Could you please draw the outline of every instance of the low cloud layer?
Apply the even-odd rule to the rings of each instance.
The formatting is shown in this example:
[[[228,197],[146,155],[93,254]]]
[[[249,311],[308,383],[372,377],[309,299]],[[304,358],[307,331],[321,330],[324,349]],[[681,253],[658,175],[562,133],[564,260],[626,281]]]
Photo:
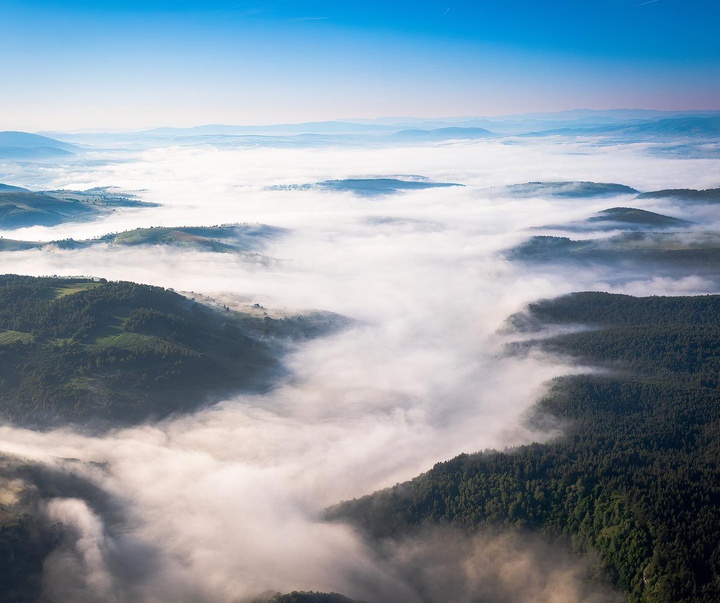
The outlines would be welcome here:
[[[594,558],[573,556],[559,544],[550,544],[533,534],[480,532],[470,536],[461,531],[445,527],[423,528],[413,536],[380,544],[377,553],[388,573],[393,579],[395,591],[391,593],[384,591],[375,584],[362,585],[372,601],[406,603],[421,601],[425,603],[524,603],[531,601],[538,603],[619,603],[623,598],[601,582],[591,582],[590,578],[595,570]]]
[[[436,533],[382,552],[370,549],[347,527],[323,523],[319,518],[324,507],[409,478],[458,453],[520,444],[546,437],[523,427],[524,412],[543,393],[546,380],[575,369],[540,358],[505,358],[500,355],[508,336],[497,333],[506,317],[530,301],[582,289],[606,289],[636,293],[712,293],[714,284],[694,275],[675,280],[658,273],[617,280],[595,271],[531,270],[500,259],[498,253],[528,237],[532,227],[580,219],[620,203],[606,199],[511,199],[484,192],[487,187],[537,180],[585,180],[623,183],[642,190],[684,186],[713,187],[706,160],[677,160],[648,155],[643,145],[597,149],[587,144],[513,146],[484,142],[403,149],[264,149],[225,151],[195,148],[153,150],[121,163],[47,168],[43,188],[119,185],[165,205],[155,209],[121,212],[101,222],[31,229],[4,235],[37,239],[85,238],[139,226],[205,225],[232,222],[260,222],[291,229],[261,252],[278,261],[257,265],[235,256],[164,248],[152,250],[103,247],[77,251],[45,250],[0,254],[0,272],[102,276],[148,283],[214,296],[238,310],[257,302],[280,312],[311,308],[340,312],[356,320],[349,330],[299,346],[287,360],[291,375],[268,394],[236,397],[198,413],[92,438],[66,429],[40,433],[0,426],[1,448],[87,480],[117,502],[113,514],[87,494],[68,492],[47,502],[46,516],[70,527],[73,537],[48,561],[46,579],[51,601],[235,602],[269,589],[336,591],[370,601],[476,601],[503,591],[507,601],[520,601],[529,588],[541,602],[612,601],[611,595],[583,591],[582,567],[532,541],[491,537],[456,541]],[[466,187],[418,191],[371,199],[329,191],[267,191],[267,185],[384,174],[421,174],[434,180],[465,183]],[[22,184],[23,168],[16,168],[14,183]],[[720,218],[707,208],[709,223]],[[68,457],[95,464],[62,461]]]

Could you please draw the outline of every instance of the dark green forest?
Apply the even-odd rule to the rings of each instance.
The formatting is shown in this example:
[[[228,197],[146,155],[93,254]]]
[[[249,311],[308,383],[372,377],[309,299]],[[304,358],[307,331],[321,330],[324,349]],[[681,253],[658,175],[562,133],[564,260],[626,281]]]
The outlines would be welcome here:
[[[506,256],[511,260],[534,264],[608,265],[615,269],[619,266],[646,270],[652,266],[667,271],[677,270],[681,275],[692,269],[696,273],[716,274],[720,253],[720,238],[714,233],[694,233],[690,235],[684,233],[648,232],[627,232],[604,239],[586,239],[574,240],[568,237],[546,236],[534,236],[506,252]]]
[[[686,227],[691,225],[692,223],[688,221],[636,208],[622,207],[615,207],[599,211],[596,215],[587,219],[586,222],[591,224],[596,223],[611,222],[641,227],[670,228]]]
[[[637,196],[638,199],[645,199],[668,198],[681,200],[686,202],[707,203],[715,203],[720,200],[720,188],[702,190],[692,189],[668,189],[642,193]]]
[[[139,284],[83,278],[32,277],[3,274],[0,278],[0,421],[42,429],[70,423],[85,429],[106,429],[190,410],[233,392],[267,389],[282,370],[282,355],[290,342],[319,336],[346,326],[347,318],[320,312],[274,318],[260,309],[245,314],[198,303],[171,290]],[[48,554],[64,542],[64,527],[47,524],[38,508],[42,497],[75,496],[89,488],[88,484],[75,484],[68,473],[49,479],[38,474],[43,467],[19,458],[0,457],[0,602],[31,603],[41,598],[43,563]],[[306,593],[276,601],[345,601],[338,598],[314,598]]]
[[[175,411],[191,410],[224,394],[242,389],[253,390],[267,388],[281,369],[279,358],[282,350],[277,340],[316,336],[338,326],[339,321],[313,315],[275,319],[257,314],[241,314],[200,304],[167,289],[125,282],[99,282],[86,279],[38,278],[10,275],[0,276],[0,417],[15,424],[42,428],[68,422],[112,425],[161,418]]]
[[[560,429],[562,434],[545,443],[460,456],[436,466],[410,482],[329,509],[327,518],[354,523],[372,540],[398,538],[427,523],[451,524],[470,533],[489,528],[539,532],[580,552],[597,551],[599,561],[598,573],[608,577],[633,602],[662,603],[706,603],[720,601],[720,396],[717,388],[720,371],[720,296],[639,298],[601,293],[580,293],[530,305],[526,313],[510,319],[513,329],[529,331],[550,324],[579,324],[591,328],[508,347],[509,353],[522,354],[530,348],[577,358],[579,362],[603,367],[605,371],[556,379],[531,414],[530,423],[539,429]]]
[[[61,539],[61,534],[58,526],[41,525],[33,513],[10,513],[0,508],[0,600],[4,603],[31,603],[39,599],[41,591],[43,560],[57,545]]]

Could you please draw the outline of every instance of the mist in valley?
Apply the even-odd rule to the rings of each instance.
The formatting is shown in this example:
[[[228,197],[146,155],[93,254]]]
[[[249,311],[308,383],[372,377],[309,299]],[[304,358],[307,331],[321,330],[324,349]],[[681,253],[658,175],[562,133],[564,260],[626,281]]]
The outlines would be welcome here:
[[[155,208],[119,210],[99,221],[5,231],[3,237],[36,240],[84,239],[138,227],[259,223],[288,229],[258,251],[273,262],[177,247],[136,248],[102,245],[82,250],[48,249],[0,253],[0,273],[39,275],[88,275],[164,286],[194,297],[207,296],[240,311],[259,303],[271,317],[325,309],[352,320],[341,332],[294,345],[285,360],[288,373],[267,393],[238,395],[192,414],[94,436],[69,427],[43,432],[0,426],[0,449],[47,468],[34,482],[47,520],[68,526],[70,537],[47,561],[44,578],[51,601],[237,602],[267,591],[333,591],[370,602],[526,601],[529,593],[541,602],[612,601],[616,596],[602,588],[587,590],[588,564],[530,536],[480,535],[473,538],[444,532],[420,533],[414,540],[375,547],[348,526],[322,521],[326,507],[408,479],[457,454],[543,441],[558,434],[533,431],[524,420],[553,377],[590,369],[538,354],[515,358],[502,352],[513,336],[504,329],[506,319],[532,301],[584,289],[647,295],[716,293],[715,278],[690,274],[671,278],[661,272],[619,273],[611,268],[572,270],[556,266],[531,267],[507,260],[503,253],[535,234],[534,227],[583,220],[608,207],[628,205],[692,220],[709,229],[720,220],[720,207],[689,207],[659,199],[515,197],[502,191],[506,185],[535,181],[617,182],[641,190],[718,186],[711,159],[674,159],[649,152],[649,144],[595,146],[590,142],[508,144],[484,141],[388,148],[351,147],[220,149],[203,146],[153,149],[85,162],[48,165],[28,176],[28,165],[2,165],[0,181],[47,190],[115,186],[161,205]],[[389,175],[416,175],[464,186],[403,192],[370,198],[328,190],[271,190],[271,186]],[[51,495],[44,482],[54,476],[72,475],[94,487]]]

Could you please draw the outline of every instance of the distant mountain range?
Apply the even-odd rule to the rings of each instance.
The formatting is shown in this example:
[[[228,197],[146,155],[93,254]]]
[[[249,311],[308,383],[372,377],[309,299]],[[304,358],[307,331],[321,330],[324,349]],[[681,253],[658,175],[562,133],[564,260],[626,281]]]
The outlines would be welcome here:
[[[720,110],[712,111],[705,110],[695,111],[669,111],[642,109],[612,109],[604,110],[582,109],[573,109],[553,112],[538,112],[515,114],[507,114],[496,116],[466,116],[437,118],[397,117],[383,117],[374,119],[356,118],[348,118],[343,121],[362,124],[392,126],[403,125],[407,127],[442,127],[446,125],[458,125],[480,120],[490,123],[496,122],[515,121],[571,122],[588,120],[605,121],[623,121],[660,119],[679,116],[711,116],[720,114]]]
[[[80,147],[44,136],[29,133],[13,131],[2,131],[0,135],[0,159],[40,159],[70,156],[80,151]]]
[[[329,134],[349,134],[387,132],[395,129],[388,126],[371,125],[339,121],[323,121],[321,122],[310,122],[295,124],[277,124],[256,126],[252,125],[222,125],[218,124],[204,125],[187,128],[180,128],[164,127],[138,132],[138,134],[143,134],[167,136],[208,135],[288,135],[308,133]]]
[[[418,129],[402,130],[391,135],[394,139],[406,141],[438,141],[487,138],[495,136],[492,132],[486,129],[477,127],[445,127],[436,129],[426,130]]]
[[[73,143],[104,144],[159,142],[174,144],[203,140],[226,144],[251,137],[269,137],[259,141],[273,144],[279,142],[301,144],[304,136],[310,135],[327,137],[331,140],[350,139],[397,142],[484,138],[493,134],[498,136],[591,135],[601,136],[672,137],[706,138],[715,137],[720,129],[720,111],[664,111],[629,109],[607,110],[586,110],[582,109],[549,113],[533,113],[487,117],[457,117],[433,119],[429,118],[398,117],[373,119],[354,119],[298,123],[255,125],[210,124],[191,127],[164,127],[134,132],[77,132],[73,133],[45,132],[41,134]]]
[[[699,116],[677,117],[634,123],[623,123],[608,125],[592,126],[566,127],[558,129],[529,132],[524,136],[571,135],[575,136],[584,135],[612,135],[644,139],[645,138],[714,138],[720,136],[720,116],[715,115],[705,117]]]

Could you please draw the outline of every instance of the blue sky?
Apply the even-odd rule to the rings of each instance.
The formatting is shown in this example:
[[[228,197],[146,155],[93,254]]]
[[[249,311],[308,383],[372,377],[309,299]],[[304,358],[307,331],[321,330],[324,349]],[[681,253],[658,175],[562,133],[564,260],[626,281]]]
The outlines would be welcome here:
[[[190,1],[46,1],[20,2],[0,0],[0,73],[4,82],[0,127],[35,130],[107,127],[127,128],[208,123],[272,123],[389,115],[443,116],[484,115],[583,108],[720,109],[720,2],[668,0],[505,0],[465,2],[425,0],[407,2],[367,0],[363,2],[317,0],[300,2]]]

